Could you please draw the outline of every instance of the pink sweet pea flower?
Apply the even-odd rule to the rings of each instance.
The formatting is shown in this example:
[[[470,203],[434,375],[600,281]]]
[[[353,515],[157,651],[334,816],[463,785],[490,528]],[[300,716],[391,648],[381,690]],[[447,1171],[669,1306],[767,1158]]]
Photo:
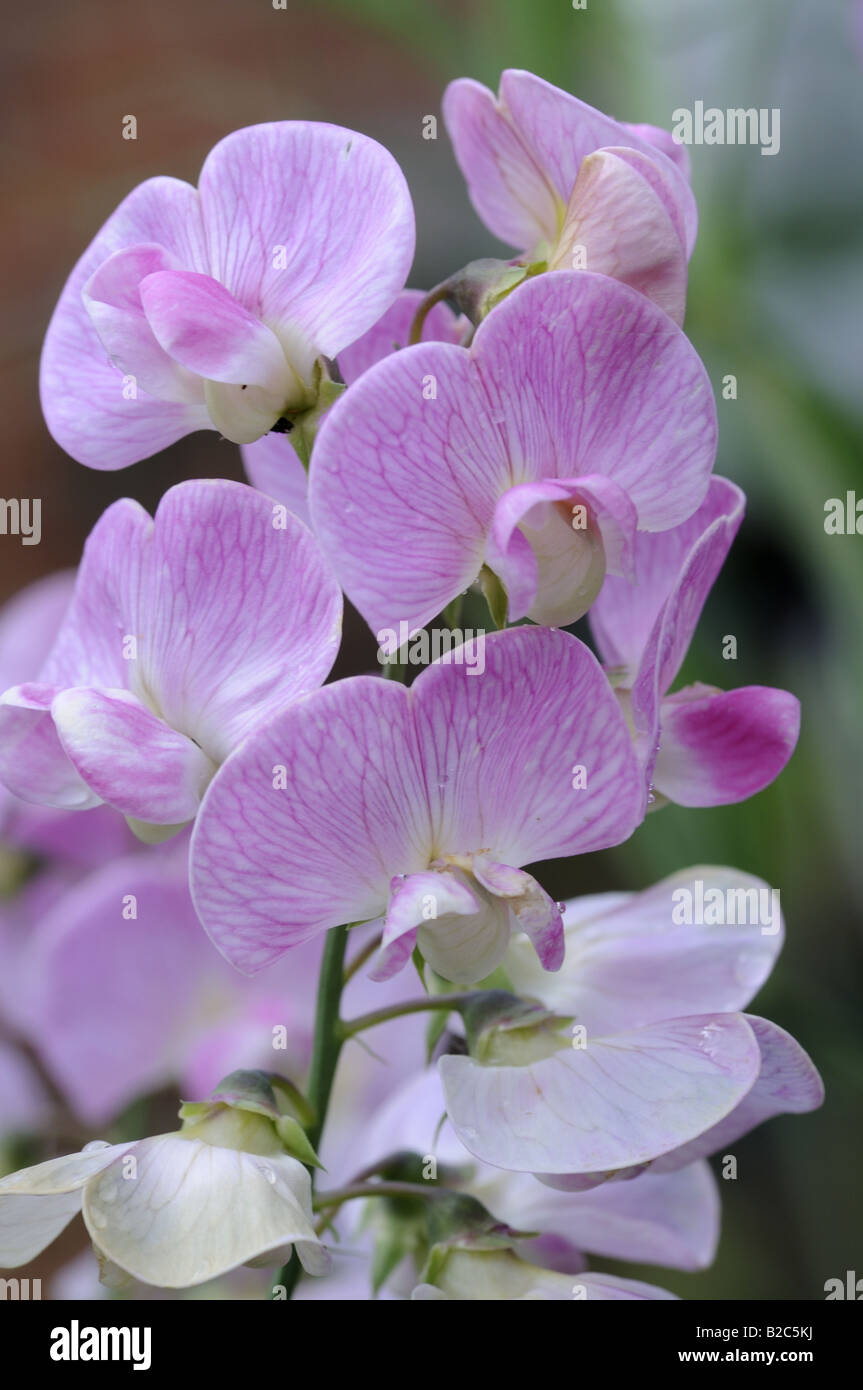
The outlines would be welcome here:
[[[741,1013],[769,973],[783,937],[777,921],[737,923],[739,894],[770,892],[760,881],[734,870],[705,868],[677,874],[643,893],[622,898],[577,900],[566,907],[566,962],[557,977],[545,976],[514,939],[503,965],[514,989],[575,1022],[570,1040],[562,1029],[542,1046],[509,1048],[493,1065],[470,1056],[445,1056],[439,1061],[448,1115],[457,1136],[469,1151],[493,1166],[535,1174],[575,1191],[652,1166],[653,1171],[673,1171],[722,1148],[773,1115],[811,1111],[824,1099],[820,1077],[802,1048],[780,1027]],[[674,908],[698,900],[698,881],[736,909],[714,925],[702,925]]]
[[[424,670],[410,689],[369,676],[337,682],[289,708],[252,736],[222,769],[208,793],[193,841],[191,875],[196,910],[216,945],[239,968],[253,972],[278,958],[286,949],[338,924],[381,919],[384,946],[377,973],[385,978],[407,963],[415,944],[441,976],[471,983],[487,976],[503,956],[512,930],[526,932],[546,969],[560,968],[563,944],[560,910],[522,865],[606,847],[626,839],[643,817],[646,798],[631,740],[618,703],[590,651],[569,634],[528,627],[492,635],[484,641],[485,671],[471,675],[468,646]]]
[[[243,462],[249,480],[258,489],[282,503],[304,521],[308,522],[308,473],[290,441],[285,435],[272,432],[242,449]],[[420,290],[404,290],[382,316],[370,329],[339,355],[338,368],[344,382],[349,386],[378,361],[407,345],[414,317],[426,294]],[[445,303],[434,305],[423,323],[422,340],[458,343],[469,328],[467,320],[453,313]]]
[[[450,84],[443,99],[443,115],[476,212],[493,234],[523,252],[527,261],[545,263],[549,269],[587,269],[619,279],[652,299],[681,324],[684,318],[688,260],[696,235],[697,209],[687,180],[686,151],[674,144],[669,133],[651,127],[620,124],[529,72],[508,69],[502,74],[498,97],[477,81],[463,78]]]
[[[469,349],[443,343],[420,344],[389,356],[361,376],[329,413],[317,438],[311,467],[310,508],[315,530],[345,590],[375,632],[407,621],[412,631],[423,627],[488,566],[506,589],[510,623],[527,616],[542,624],[565,626],[587,611],[607,573],[630,575],[635,530],[666,531],[687,519],[703,500],[715,454],[716,422],[712,391],[703,366],[684,334],[662,312],[632,289],[599,275],[559,272],[538,277],[519,287],[482,322]]]
[[[161,501],[154,521],[135,501],[121,500],[107,510],[87,541],[70,608],[38,681],[8,689],[0,700],[0,772],[6,785],[25,800],[67,809],[85,809],[104,801],[135,821],[173,827],[195,818],[203,791],[219,765],[259,721],[324,681],[338,647],[342,598],[308,529],[253,489],[227,481],[195,481],[172,488]]]
[[[720,805],[743,800],[764,788],[779,775],[793,752],[799,734],[800,710],[798,699],[785,690],[756,686],[738,688],[729,692],[697,684],[667,695],[679,671],[703,607],[742,520],[746,500],[739,488],[724,478],[713,477],[705,502],[686,523],[659,538],[640,534],[636,541],[636,587],[609,577],[591,611],[591,626],[603,659],[611,669],[616,690],[630,711],[647,775],[656,791],[671,801],[691,807]]]
[[[122,202],[77,264],[62,293],[46,336],[41,373],[42,410],[53,436],[77,461],[99,469],[118,469],[148,457],[191,431],[209,427],[240,444],[257,439],[288,415],[314,404],[320,358],[333,358],[373,324],[403,286],[414,250],[414,219],[406,183],[394,159],[375,140],[336,126],[311,122],[279,122],[238,130],[216,145],[204,163],[197,188],[168,176],[146,180]]]

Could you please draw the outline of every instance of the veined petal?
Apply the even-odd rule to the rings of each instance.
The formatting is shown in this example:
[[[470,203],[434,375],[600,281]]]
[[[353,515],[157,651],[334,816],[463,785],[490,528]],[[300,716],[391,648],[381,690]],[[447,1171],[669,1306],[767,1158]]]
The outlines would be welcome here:
[[[97,270],[84,287],[82,295],[90,317],[112,362],[122,373],[130,373],[148,394],[159,400],[196,404],[203,403],[203,384],[199,379],[170,357],[156,339],[142,307],[140,288],[142,280],[155,272],[177,268],[175,259],[163,247],[153,244],[144,244],[117,251]]]
[[[289,376],[284,353],[275,334],[252,314],[212,277],[189,271],[161,270],[148,275],[140,282],[139,291],[144,312],[158,342],[165,351],[190,371],[204,378],[223,383],[256,385],[274,392],[287,392]]]
[[[407,620],[412,633],[436,616],[454,596],[467,588],[479,574],[497,497],[512,483],[510,463],[497,429],[489,426],[487,406],[468,350],[450,344],[430,343],[407,348],[386,358],[364,373],[327,414],[316,440],[310,472],[309,505],[314,529],[340,583],[375,633]]]
[[[448,132],[472,202],[480,218],[496,236],[519,250],[531,250],[543,241],[550,242],[555,239],[568,195],[558,193],[490,90],[475,80],[459,79],[450,83],[443,96],[442,109]]]
[[[48,1160],[37,1165],[17,1171],[0,1179],[0,1198],[27,1197],[48,1197],[79,1192],[89,1181],[138,1144],[133,1140],[113,1145],[98,1141],[88,1144],[82,1151]]]
[[[540,167],[544,170],[566,204],[583,159],[595,150],[611,146],[632,146],[652,158],[664,173],[679,205],[688,257],[693,249],[697,228],[697,206],[690,185],[677,160],[667,157],[654,134],[645,139],[636,128],[614,120],[530,72],[510,69],[501,74],[499,102]]]
[[[573,1015],[591,1034],[603,1036],[692,1014],[737,1012],[747,1006],[769,975],[783,943],[784,931],[777,894],[761,879],[731,868],[705,866],[680,871],[641,893],[628,895],[606,908],[591,899],[576,899],[566,905],[566,959],[561,971],[552,978],[540,970],[527,942],[513,940],[504,966],[516,992],[538,997],[548,1007],[564,1015]]]
[[[147,564],[148,580],[139,620],[138,660],[133,664],[138,691],[151,693],[165,721],[197,742],[214,762],[221,762],[253,727],[324,680],[335,658],[341,631],[342,597],[313,537],[295,517],[282,517],[269,499],[241,484],[220,480],[198,480],[169,489],[158,506]]]
[[[85,810],[98,805],[101,798],[86,783],[70,761],[60,740],[51,713],[53,700],[59,692],[57,687],[32,684],[11,688],[0,697],[0,775],[6,788],[28,803],[53,806],[65,810]]]
[[[470,350],[487,394],[486,416],[499,423],[513,469],[522,471],[512,482],[551,477],[567,479],[599,474],[614,481],[635,505],[641,530],[664,531],[683,522],[701,504],[707,489],[716,447],[716,418],[712,387],[704,368],[685,335],[658,306],[623,283],[588,271],[552,271],[528,280],[502,302],[480,325]]]
[[[84,1189],[83,1217],[95,1244],[117,1265],[145,1283],[178,1289],[202,1283],[246,1262],[296,1243],[300,1259],[321,1273],[319,1256],[323,1253],[312,1222],[310,1177],[300,1163],[289,1157],[262,1157],[166,1134],[139,1142],[134,1148],[135,1176],[126,1176],[121,1163],[105,1170]]]
[[[754,686],[722,692],[694,685],[666,698],[661,705],[661,743],[653,775],[655,788],[675,803],[686,806],[713,806],[739,802],[759,792],[777,777],[792,756],[798,738],[800,723],[800,704],[796,697],[784,690]]]
[[[741,1015],[696,1015],[606,1037],[589,1037],[585,1047],[562,1050],[541,1061],[524,1066],[482,1066],[469,1057],[445,1056],[439,1062],[450,1119],[459,1138],[470,1151],[493,1166],[537,1173],[608,1173],[642,1163],[698,1136],[728,1114],[754,1085],[761,1059],[755,1034]]]
[[[372,326],[402,289],[414,254],[414,216],[407,185],[395,160],[380,144],[362,134],[330,124],[286,120],[238,130],[219,142],[207,157],[199,179],[201,209],[208,240],[209,273],[279,336],[292,362],[296,355],[287,342],[301,340],[316,354],[332,358]]]
[[[74,688],[59,693],[52,703],[52,714],[63,749],[91,791],[125,815],[156,824],[177,825],[194,818],[204,791],[215,770],[215,765],[193,741],[155,716],[131,692]]]
[[[564,854],[581,853],[623,841],[643,816],[643,784],[628,729],[607,680],[589,650],[566,632],[523,626],[479,639],[486,668],[480,678],[470,674],[470,666],[450,656],[424,670],[411,689],[427,786],[436,856],[485,852],[500,863],[515,867]]]
[[[157,244],[186,269],[207,270],[204,236],[196,189],[176,179],[159,177],[145,181],[120,204],[74,268],[62,292],[45,338],[40,373],[41,404],[48,427],[57,442],[77,461],[98,469],[118,469],[151,455],[193,430],[211,427],[204,404],[158,400],[148,394],[142,380],[140,387],[110,362],[81,294],[88,281],[113,254],[143,244]]]
[[[50,1245],[77,1215],[81,1205],[81,1192],[77,1190],[50,1196],[0,1196],[0,1268],[11,1269],[27,1264]]]
[[[583,159],[569,202],[562,230],[549,264],[549,270],[584,268],[613,277],[652,299],[681,325],[685,314],[687,267],[684,245],[667,207],[649,179],[656,163],[635,150],[601,149]]]
[[[426,870],[433,857],[425,782],[410,711],[410,697],[404,687],[362,675],[337,682],[286,708],[253,734],[224,765],[205,798],[192,843],[191,878],[195,907],[213,941],[232,963],[250,974],[277,959],[285,950],[335,925],[377,918],[386,910],[392,876]]]
[[[742,1100],[725,1118],[690,1142],[661,1156],[652,1167],[658,1173],[675,1170],[711,1153],[722,1151],[765,1121],[781,1114],[808,1113],[823,1104],[824,1088],[818,1072],[802,1047],[784,1030],[767,1020],[746,1014],[747,1021],[756,1039],[760,1052],[760,1070],[754,1085]]]
[[[632,683],[654,627],[666,606],[669,631],[663,642],[662,693],[672,683],[681,665],[706,598],[722,566],[742,520],[746,497],[736,485],[720,476],[712,476],[704,502],[686,522],[658,536],[640,532],[635,541],[635,585],[610,575],[591,610],[590,624],[605,664],[628,669]]]

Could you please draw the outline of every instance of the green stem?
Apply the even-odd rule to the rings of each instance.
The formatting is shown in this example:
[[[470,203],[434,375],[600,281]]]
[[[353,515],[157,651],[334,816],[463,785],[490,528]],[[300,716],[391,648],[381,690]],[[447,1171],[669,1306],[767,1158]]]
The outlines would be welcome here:
[[[442,282],[427,294],[418,307],[412,322],[407,345],[416,345],[421,341],[423,328],[428,314],[435,305],[451,297],[453,287],[452,280],[448,279]]]
[[[462,1007],[475,998],[477,991],[472,991],[435,996],[431,995],[387,1006],[352,1019],[341,1023],[342,1038],[346,1039],[360,1032],[384,1022],[410,1014],[431,1010],[446,1009],[448,1012]]]
[[[319,1195],[313,1201],[314,1210],[330,1209],[351,1200],[375,1197],[412,1197],[424,1199],[437,1191],[432,1184],[420,1184],[401,1181],[388,1181],[354,1183]]]
[[[338,1060],[345,1036],[339,1017],[348,929],[346,925],[331,929],[326,936],[318,988],[316,1020],[309,1080],[306,1094],[314,1114],[314,1121],[308,1132],[308,1139],[316,1151],[321,1138]],[[277,1275],[275,1283],[284,1286],[289,1300],[301,1275],[301,1268],[295,1250],[290,1260]]]

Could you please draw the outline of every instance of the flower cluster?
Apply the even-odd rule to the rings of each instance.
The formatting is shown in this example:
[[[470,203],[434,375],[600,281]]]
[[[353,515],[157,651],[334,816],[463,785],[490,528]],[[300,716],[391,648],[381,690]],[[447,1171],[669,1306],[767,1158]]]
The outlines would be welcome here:
[[[668,800],[689,808],[740,802],[779,775],[797,743],[799,703],[782,689],[674,687],[700,614],[744,515],[741,489],[713,473],[718,434],[711,381],[681,325],[698,218],[683,150],[662,130],[616,122],[527,72],[507,71],[496,95],[469,79],[448,87],[443,114],[476,212],[514,257],[476,260],[427,293],[405,287],[415,242],[411,201],[399,166],[375,140],[331,125],[290,121],[237,131],[209,153],[197,185],[151,178],[126,197],[73,269],[46,334],[41,383],[45,422],[62,448],[87,467],[118,470],[201,428],[242,445],[250,485],[202,479],[170,488],[152,518],[129,498],[109,506],[88,539],[77,576],[44,581],[10,605],[0,631],[0,758],[6,843],[48,859],[11,901],[0,926],[6,980],[0,1010],[88,1135],[141,1095],[169,1085],[208,1099],[183,1104],[177,1132],[86,1147],[0,1179],[0,1266],[26,1263],[81,1210],[105,1276],[182,1289],[251,1262],[285,1265],[276,1297],[331,1267],[323,1242],[332,1226],[350,1253],[298,1297],[664,1299],[662,1288],[586,1269],[587,1254],[698,1270],[712,1260],[718,1234],[718,1192],[707,1161],[766,1118],[819,1105],[821,1082],[802,1048],[777,1025],[744,1012],[774,965],[784,930],[769,885],[731,868],[696,867],[641,892],[555,901],[542,885],[542,863],[620,845]],[[384,673],[328,679],[338,652],[344,592],[390,661]],[[484,618],[409,683],[397,647],[471,612]],[[47,1124],[42,1082],[0,1051],[0,1083],[31,1129]],[[389,1041],[387,1069],[354,1042],[370,1028]],[[594,648],[566,629],[587,614]],[[711,908],[681,920],[680,895]],[[312,1190],[321,1151],[329,1184]]]

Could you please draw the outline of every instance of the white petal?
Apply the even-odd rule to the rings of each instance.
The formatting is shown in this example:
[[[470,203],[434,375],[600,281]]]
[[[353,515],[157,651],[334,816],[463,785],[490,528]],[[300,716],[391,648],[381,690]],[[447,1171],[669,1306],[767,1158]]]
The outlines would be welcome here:
[[[145,1283],[176,1289],[205,1282],[270,1251],[279,1252],[288,1244],[297,1244],[298,1254],[309,1272],[322,1272],[326,1258],[313,1229],[310,1177],[301,1164],[288,1156],[262,1157],[171,1135],[145,1140],[136,1146],[137,1176],[124,1178],[121,1162],[106,1171],[85,1190],[83,1214],[92,1238],[112,1261]]]

